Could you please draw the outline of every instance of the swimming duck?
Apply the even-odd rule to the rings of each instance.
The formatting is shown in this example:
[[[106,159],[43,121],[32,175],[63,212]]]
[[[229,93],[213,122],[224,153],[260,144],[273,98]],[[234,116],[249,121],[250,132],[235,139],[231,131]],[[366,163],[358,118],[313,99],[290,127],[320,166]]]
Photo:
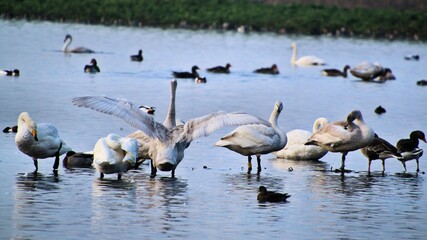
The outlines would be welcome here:
[[[93,153],[79,152],[70,151],[66,153],[66,155],[63,160],[63,166],[66,168],[91,168],[93,163]]]
[[[217,73],[228,73],[226,74],[230,73],[230,70],[231,64],[227,63],[225,67],[223,66],[218,66],[210,68],[207,69],[208,72]]]
[[[363,155],[368,158],[368,173],[370,173],[371,167],[371,162],[378,159],[382,161],[382,171],[384,174],[385,170],[385,159],[390,158],[397,158],[402,156],[398,153],[398,151],[396,147],[395,147],[387,141],[381,138],[376,134],[375,133],[373,142],[367,146],[364,147],[360,149]]]
[[[139,50],[137,55],[131,55],[130,57],[131,61],[135,61],[139,62],[143,61],[142,50]]]
[[[291,64],[293,65],[310,66],[321,65],[325,65],[325,61],[322,59],[318,57],[314,56],[306,56],[300,57],[297,61],[297,46],[295,42],[291,44],[291,49],[292,47],[293,53],[291,59]]]
[[[270,153],[282,149],[287,144],[287,138],[285,133],[277,124],[278,118],[283,108],[282,102],[276,101],[272,112],[269,121],[270,124],[253,124],[240,126],[220,139],[220,140],[215,143],[215,146],[224,147],[240,154],[248,157],[248,173],[249,175],[252,169],[251,158],[252,155],[256,155],[257,159],[258,167],[257,175],[261,172],[261,155]]]
[[[184,157],[184,152],[193,140],[201,137],[206,136],[219,129],[226,126],[231,126],[260,123],[268,124],[266,121],[248,114],[239,112],[231,113],[227,113],[222,111],[216,112],[200,117],[188,120],[184,125],[173,126],[172,128],[168,128],[162,124],[157,122],[150,116],[138,108],[132,103],[122,99],[116,99],[103,96],[88,96],[75,98],[72,101],[76,106],[88,108],[121,118],[123,120],[132,126],[142,131],[151,140],[148,141],[149,157],[152,161],[151,177],[156,177],[157,168],[162,171],[171,171],[174,178],[175,170]]]
[[[264,186],[260,186],[259,188],[259,192],[257,196],[257,200],[261,203],[266,202],[284,202],[290,197],[292,196],[287,193],[279,193],[272,191],[268,191],[266,187]]]
[[[118,173],[118,180],[120,180],[123,173],[133,168],[136,162],[138,151],[138,145],[137,140],[132,138],[122,137],[116,134],[108,134],[107,137],[102,138],[98,140],[94,147],[93,154],[93,165],[100,173],[100,178],[103,179],[105,174],[109,174]]]
[[[3,129],[3,133],[9,133],[11,132],[16,133],[18,128],[18,126],[14,126],[12,127],[7,127]]]
[[[155,111],[155,107],[141,105],[140,107],[139,105],[139,110],[140,108],[143,112],[144,111],[149,114],[153,115]]]
[[[374,139],[374,130],[363,121],[362,113],[358,110],[353,110],[347,117],[346,121],[339,121],[328,123],[310,137],[305,145],[316,145],[322,147],[331,152],[342,152],[341,166],[340,169],[343,174],[345,171],[345,158],[348,152],[362,148],[371,144]]]
[[[276,152],[273,152],[273,154],[280,158],[296,160],[317,160],[323,157],[327,152],[327,150],[321,147],[313,145],[304,145],[310,137],[321,128],[329,122],[326,118],[317,118],[313,124],[312,132],[300,129],[295,129],[286,133],[287,138],[287,142],[284,148]]]
[[[195,83],[206,83],[207,82],[206,77],[196,77],[195,79]]]
[[[413,60],[417,61],[421,58],[420,57],[419,55],[408,55],[403,58],[406,60]]]
[[[418,82],[417,80],[417,85],[420,86],[427,86],[427,80],[419,80]]]
[[[261,68],[254,70],[254,73],[268,74],[272,74],[274,75],[279,74],[279,72],[278,68],[276,64],[274,64],[270,67]]]
[[[196,79],[194,78],[199,77],[197,70],[199,70],[199,67],[197,66],[193,66],[191,72],[179,72],[173,71],[172,74],[175,78],[189,78]]]
[[[411,160],[415,159],[416,161],[417,167],[416,171],[419,172],[419,159],[422,155],[423,153],[423,149],[418,148],[419,142],[419,140],[426,142],[425,134],[421,131],[417,130],[410,133],[410,138],[408,139],[402,139],[398,141],[396,146],[399,154],[403,157],[398,158],[399,161],[403,164],[405,172],[407,171],[405,162]]]
[[[36,173],[38,170],[38,159],[43,159],[53,157],[55,157],[55,161],[53,167],[54,174],[57,175],[59,163],[59,156],[71,150],[59,136],[57,129],[55,126],[49,123],[41,123],[37,124],[30,116],[28,112],[22,112],[18,118],[18,129],[15,138],[15,142],[19,150],[33,159]]]
[[[97,62],[95,59],[91,59],[91,65],[85,65],[84,70],[84,72],[89,73],[95,73],[100,72],[100,68],[98,67]]]
[[[90,49],[83,47],[79,47],[72,49],[68,49],[68,48],[72,41],[72,36],[69,34],[68,34],[65,36],[64,43],[62,50],[65,53],[94,53],[94,51]]]
[[[378,106],[374,111],[375,113],[380,115],[381,114],[386,113],[386,109],[381,106]]]
[[[350,68],[350,66],[349,65],[345,65],[343,69],[343,71],[341,71],[337,69],[324,69],[321,71],[323,75],[333,77],[341,76],[342,77],[347,78],[347,72]]]
[[[20,75],[20,71],[17,69],[13,69],[15,70],[0,70],[0,76],[14,76],[16,77]]]

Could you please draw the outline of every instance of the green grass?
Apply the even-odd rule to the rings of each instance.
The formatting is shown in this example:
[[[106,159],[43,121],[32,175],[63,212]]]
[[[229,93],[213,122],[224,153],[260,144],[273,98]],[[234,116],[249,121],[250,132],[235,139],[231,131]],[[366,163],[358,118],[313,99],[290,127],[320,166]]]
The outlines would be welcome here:
[[[137,26],[176,27],[201,28],[223,28],[223,24],[227,23],[230,29],[234,29],[238,26],[244,25],[255,31],[263,31],[317,35],[322,34],[336,34],[338,29],[342,35],[386,38],[391,37],[427,40],[427,12],[411,10],[379,9],[344,9],[314,5],[284,4],[269,5],[261,1],[247,0],[99,0],[0,0],[0,14],[5,18],[14,18],[37,19],[53,21],[82,22],[92,24],[113,24]]]

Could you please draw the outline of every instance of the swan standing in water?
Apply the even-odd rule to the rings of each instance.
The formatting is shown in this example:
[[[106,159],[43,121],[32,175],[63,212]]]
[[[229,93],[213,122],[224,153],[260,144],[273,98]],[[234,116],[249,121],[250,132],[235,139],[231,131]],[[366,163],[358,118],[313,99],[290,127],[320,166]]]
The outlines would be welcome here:
[[[53,167],[53,173],[57,176],[59,163],[59,156],[71,150],[59,136],[56,127],[49,123],[41,123],[37,124],[30,116],[28,112],[22,112],[18,118],[18,129],[15,138],[15,142],[19,150],[32,158],[35,166],[35,172],[38,172],[38,159],[43,159],[51,157],[55,157],[55,161]]]
[[[364,123],[362,115],[359,110],[353,110],[347,117],[347,121],[340,121],[329,123],[327,124],[309,138],[306,145],[317,145],[331,152],[342,152],[341,174],[345,172],[345,158],[348,152],[356,150],[370,145],[374,139],[374,132],[371,127]]]
[[[291,64],[294,65],[308,66],[319,65],[325,65],[325,61],[322,59],[315,56],[306,56],[300,57],[297,61],[297,47],[296,43],[292,43],[291,46],[293,53],[291,59]]]
[[[419,142],[419,140],[426,142],[425,134],[422,131],[418,130],[410,133],[410,138],[408,139],[402,139],[398,141],[396,145],[397,147],[398,152],[403,157],[397,158],[403,164],[405,172],[406,172],[406,163],[404,162],[415,159],[416,161],[417,167],[416,171],[419,172],[419,159],[423,154],[423,149],[418,148]]]
[[[277,120],[283,108],[283,104],[279,101],[277,101],[271,114],[269,121],[271,125],[261,124],[244,125],[237,128],[223,137],[219,141],[215,143],[215,146],[224,147],[245,156],[248,156],[248,174],[252,171],[251,156],[256,154],[258,166],[258,175],[261,171],[261,160],[260,156],[263,154],[267,154],[281,149],[287,144],[287,138],[285,132],[281,130],[277,124]]]
[[[96,53],[92,50],[84,47],[79,47],[72,49],[70,49],[68,48],[72,41],[72,36],[69,34],[68,33],[65,37],[64,42],[63,49],[62,47],[62,52],[67,53]]]
[[[138,152],[138,145],[137,140],[132,138],[122,137],[116,134],[110,134],[105,137],[98,140],[94,147],[93,154],[93,165],[100,173],[100,178],[103,179],[105,174],[109,174],[118,173],[118,180],[120,180],[123,172],[125,172],[134,167],[136,160]]]
[[[312,132],[300,129],[293,130],[286,133],[287,139],[287,143],[285,147],[277,152],[273,152],[273,154],[280,158],[296,160],[317,160],[323,157],[327,152],[327,150],[321,147],[313,145],[304,145],[310,137],[321,128],[327,124],[328,120],[325,118],[319,118],[315,120],[313,125]]]
[[[248,114],[239,112],[227,113],[222,111],[216,112],[200,117],[188,120],[184,125],[175,126],[169,129],[162,124],[157,122],[150,116],[131,103],[126,100],[95,96],[77,97],[72,100],[75,105],[88,108],[121,118],[130,125],[140,130],[150,138],[148,149],[149,149],[148,155],[152,161],[151,177],[155,177],[157,170],[166,171],[171,171],[174,178],[175,170],[184,157],[184,151],[190,144],[195,139],[206,136],[219,129],[226,126],[232,126],[248,124],[269,124],[266,121]]]

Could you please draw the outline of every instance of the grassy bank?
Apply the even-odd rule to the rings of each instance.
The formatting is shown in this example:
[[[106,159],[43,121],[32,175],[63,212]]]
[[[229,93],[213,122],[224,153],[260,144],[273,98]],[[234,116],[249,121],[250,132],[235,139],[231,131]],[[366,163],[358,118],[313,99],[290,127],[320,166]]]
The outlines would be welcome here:
[[[0,14],[7,19],[37,19],[53,21],[80,22],[94,24],[173,27],[194,28],[235,29],[242,24],[253,31],[268,31],[282,33],[293,33],[315,35],[325,34],[366,37],[389,38],[399,38],[427,40],[427,11],[408,10],[380,9],[343,9],[332,7],[309,5],[287,4],[266,4],[261,1],[245,0],[98,0],[0,0]]]

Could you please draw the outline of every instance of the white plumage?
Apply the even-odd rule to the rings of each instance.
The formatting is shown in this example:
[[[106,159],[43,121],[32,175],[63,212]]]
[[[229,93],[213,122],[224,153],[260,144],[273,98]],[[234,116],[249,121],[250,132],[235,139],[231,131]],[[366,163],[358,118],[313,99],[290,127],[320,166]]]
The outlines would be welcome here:
[[[291,59],[291,64],[294,65],[308,66],[317,65],[325,65],[325,61],[322,59],[318,57],[314,56],[304,56],[297,59],[297,47],[296,43],[292,43],[291,46],[292,50],[293,48],[293,53]]]

